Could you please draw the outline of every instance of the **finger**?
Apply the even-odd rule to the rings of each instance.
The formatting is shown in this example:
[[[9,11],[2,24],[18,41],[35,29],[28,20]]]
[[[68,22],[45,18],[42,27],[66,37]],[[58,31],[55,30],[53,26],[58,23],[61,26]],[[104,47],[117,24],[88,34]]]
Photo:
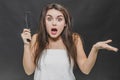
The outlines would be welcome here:
[[[24,29],[23,32],[31,32],[30,29]]]
[[[31,41],[31,37],[27,36],[26,36],[22,39],[27,40],[25,39],[30,39]]]
[[[29,33],[22,33],[21,36],[22,38],[26,38],[27,37],[31,38],[31,34]]]
[[[31,37],[27,36],[24,36],[23,40],[26,41],[27,39],[31,40]]]
[[[111,45],[107,45],[106,48],[108,50],[114,51],[117,52],[118,50],[118,48],[110,46]]]
[[[108,43],[112,42],[112,40],[110,39],[106,41],[103,42],[107,44]]]
[[[25,35],[31,35],[31,33],[29,32],[24,32]]]
[[[23,29],[25,30],[29,30],[31,29],[25,28]]]

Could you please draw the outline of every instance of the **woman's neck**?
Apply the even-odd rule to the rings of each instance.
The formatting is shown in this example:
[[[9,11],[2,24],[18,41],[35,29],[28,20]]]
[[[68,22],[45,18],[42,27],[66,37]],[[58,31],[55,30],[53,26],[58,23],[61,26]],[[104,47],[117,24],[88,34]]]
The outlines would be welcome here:
[[[50,48],[57,49],[65,49],[65,46],[63,42],[61,37],[55,39],[49,38],[49,43],[47,47],[47,48],[52,49]]]
[[[56,38],[53,38],[49,37],[48,39],[50,44],[51,41],[52,42],[57,42],[61,40],[62,40],[61,36],[60,36]]]

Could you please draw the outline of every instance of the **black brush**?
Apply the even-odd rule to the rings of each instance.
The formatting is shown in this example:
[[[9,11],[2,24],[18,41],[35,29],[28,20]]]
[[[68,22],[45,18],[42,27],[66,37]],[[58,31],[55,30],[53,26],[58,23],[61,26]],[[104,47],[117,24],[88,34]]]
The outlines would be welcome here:
[[[25,27],[28,29],[30,29],[31,23],[31,12],[30,11],[26,11],[25,14]],[[29,42],[32,40],[28,39],[26,40]]]

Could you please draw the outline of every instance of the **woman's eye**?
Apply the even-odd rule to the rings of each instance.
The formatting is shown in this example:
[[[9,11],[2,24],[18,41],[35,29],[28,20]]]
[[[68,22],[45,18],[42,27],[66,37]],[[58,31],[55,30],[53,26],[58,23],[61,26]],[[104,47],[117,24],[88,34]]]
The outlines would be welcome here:
[[[58,18],[59,23],[61,20],[62,22],[62,18]]]
[[[50,21],[53,19],[49,17],[48,16],[47,20]]]

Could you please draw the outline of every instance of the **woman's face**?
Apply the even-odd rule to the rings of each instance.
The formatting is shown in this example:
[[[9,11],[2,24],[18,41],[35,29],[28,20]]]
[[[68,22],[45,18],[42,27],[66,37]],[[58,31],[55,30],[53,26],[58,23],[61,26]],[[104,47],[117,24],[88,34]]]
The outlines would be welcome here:
[[[58,38],[62,32],[65,26],[66,26],[65,21],[64,15],[62,14],[63,13],[55,9],[49,9],[46,14],[45,20],[46,24],[46,28],[47,32],[51,38]]]

